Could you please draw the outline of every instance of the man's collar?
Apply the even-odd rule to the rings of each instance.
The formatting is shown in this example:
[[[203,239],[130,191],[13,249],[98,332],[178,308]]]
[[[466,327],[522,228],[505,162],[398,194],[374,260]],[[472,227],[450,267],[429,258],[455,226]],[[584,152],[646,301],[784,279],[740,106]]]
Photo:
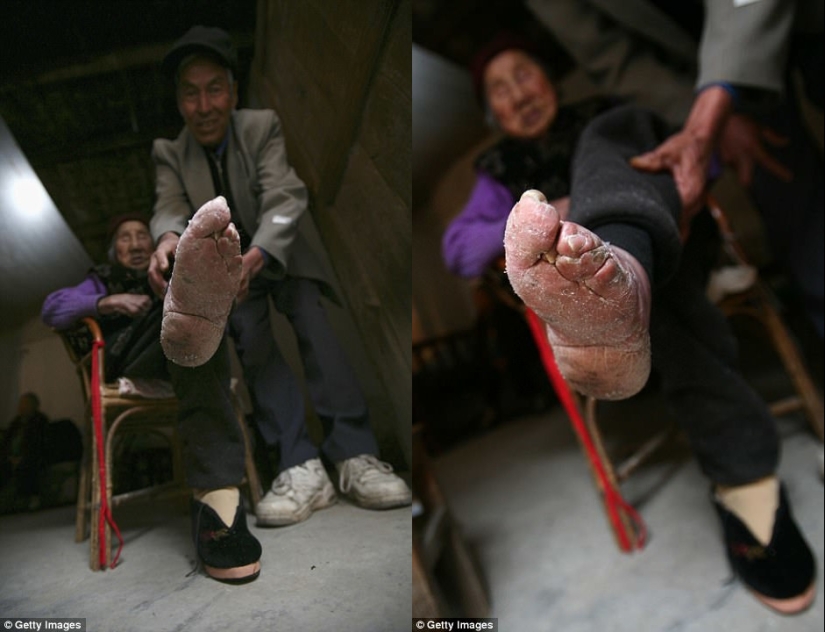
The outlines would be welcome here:
[[[228,145],[229,137],[229,130],[227,130],[227,134],[223,140],[212,152],[216,157],[220,159],[223,155]]]

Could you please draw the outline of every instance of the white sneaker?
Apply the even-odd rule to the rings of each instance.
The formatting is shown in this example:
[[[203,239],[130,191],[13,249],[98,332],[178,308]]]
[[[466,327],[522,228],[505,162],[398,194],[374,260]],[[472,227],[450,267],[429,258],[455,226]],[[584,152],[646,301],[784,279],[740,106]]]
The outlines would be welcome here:
[[[320,460],[315,458],[281,472],[272,484],[271,489],[256,506],[257,526],[283,526],[297,523],[308,518],[313,511],[333,504],[336,500],[335,490]]]
[[[401,506],[410,505],[412,500],[411,492],[404,481],[393,473],[392,467],[387,463],[380,461],[374,456],[365,454],[351,458],[336,464],[339,475],[339,486],[342,493],[346,494],[362,507],[372,509],[383,509]]]

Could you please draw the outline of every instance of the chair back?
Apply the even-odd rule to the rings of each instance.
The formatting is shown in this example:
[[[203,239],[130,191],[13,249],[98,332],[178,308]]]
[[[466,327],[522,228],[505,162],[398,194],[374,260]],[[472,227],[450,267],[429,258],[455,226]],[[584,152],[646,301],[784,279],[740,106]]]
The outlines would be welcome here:
[[[101,347],[95,348],[94,343],[103,341],[101,329],[95,319],[87,317],[78,321],[76,325],[70,329],[55,331],[60,337],[71,361],[74,365],[82,385],[84,398],[88,402],[91,396],[92,358],[94,354],[98,354],[98,364],[100,375],[104,375],[104,355]]]

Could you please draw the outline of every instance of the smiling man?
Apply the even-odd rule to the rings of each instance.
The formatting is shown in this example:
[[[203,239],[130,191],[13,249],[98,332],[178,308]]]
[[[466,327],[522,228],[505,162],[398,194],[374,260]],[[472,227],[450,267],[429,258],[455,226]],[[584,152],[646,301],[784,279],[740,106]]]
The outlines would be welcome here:
[[[281,121],[272,109],[238,109],[237,56],[228,33],[218,28],[195,26],[180,38],[165,57],[162,65],[175,84],[177,106],[185,126],[175,139],[156,139],[152,155],[156,168],[156,198],[151,233],[159,241],[148,272],[154,290],[175,305],[163,322],[179,332],[174,343],[163,348],[210,363],[210,350],[201,345],[203,322],[191,316],[210,309],[208,292],[187,294],[175,278],[202,278],[212,284],[221,282],[219,271],[204,272],[201,257],[185,257],[181,237],[196,209],[220,195],[230,216],[219,225],[222,230],[232,221],[239,238],[242,268],[228,322],[252,401],[254,418],[268,446],[279,448],[279,473],[270,490],[257,507],[257,522],[263,526],[282,526],[298,522],[336,501],[336,491],[319,456],[323,454],[337,471],[340,490],[361,507],[381,509],[411,504],[411,491],[386,463],[377,460],[378,448],[370,426],[366,401],[343,349],[327,319],[322,297],[340,304],[321,254],[315,248],[306,187],[288,163]],[[306,424],[302,387],[277,346],[270,323],[270,303],[289,320],[298,341],[308,390],[326,435],[319,447],[311,441]],[[192,487],[235,488],[244,470],[231,471],[220,463],[221,445],[208,448],[217,455],[208,481]],[[226,494],[224,523],[229,526],[238,494]],[[223,339],[223,324],[218,332],[213,329],[209,336]],[[217,417],[219,413],[202,406],[207,415]],[[172,282],[166,281],[174,259]]]

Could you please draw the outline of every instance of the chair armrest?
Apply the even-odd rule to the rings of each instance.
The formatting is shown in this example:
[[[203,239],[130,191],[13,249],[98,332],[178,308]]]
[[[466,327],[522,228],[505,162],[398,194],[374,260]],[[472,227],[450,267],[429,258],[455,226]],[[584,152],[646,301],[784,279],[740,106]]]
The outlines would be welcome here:
[[[103,340],[102,332],[98,323],[93,317],[85,317],[80,320],[88,327],[91,334],[93,341],[98,342],[102,342]]]

